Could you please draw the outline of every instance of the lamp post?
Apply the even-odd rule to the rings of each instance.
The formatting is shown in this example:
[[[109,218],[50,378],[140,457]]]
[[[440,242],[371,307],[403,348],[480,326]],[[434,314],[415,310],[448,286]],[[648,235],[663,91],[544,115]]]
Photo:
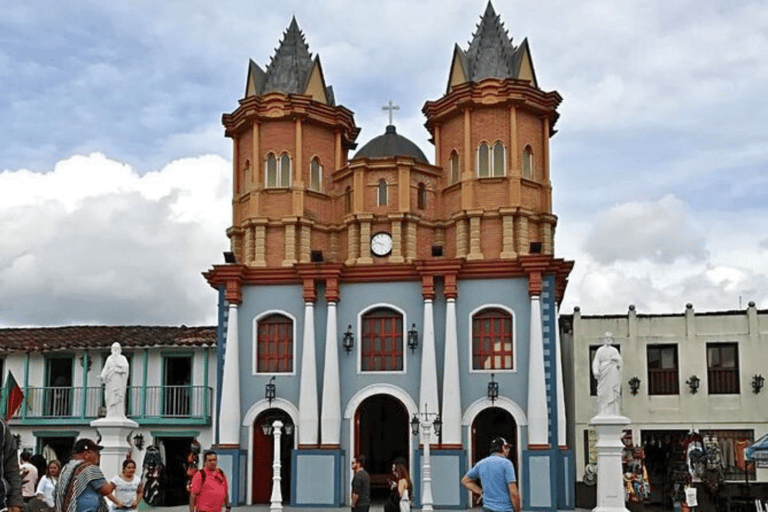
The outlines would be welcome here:
[[[434,428],[435,435],[439,437],[442,424],[439,414],[428,412],[426,403],[423,412],[413,415],[411,422],[412,431],[413,435],[418,435],[420,426],[422,435],[422,442],[424,449],[424,453],[422,461],[422,494],[421,499],[423,512],[433,512],[433,501],[431,481],[430,438],[430,431]]]
[[[262,426],[263,432],[267,435],[272,434],[274,439],[273,452],[273,482],[270,508],[270,512],[279,512],[283,509],[282,505],[281,474],[281,445],[280,440],[284,424],[281,420],[277,419],[270,424],[268,420]],[[292,430],[292,425],[285,425],[286,435]]]

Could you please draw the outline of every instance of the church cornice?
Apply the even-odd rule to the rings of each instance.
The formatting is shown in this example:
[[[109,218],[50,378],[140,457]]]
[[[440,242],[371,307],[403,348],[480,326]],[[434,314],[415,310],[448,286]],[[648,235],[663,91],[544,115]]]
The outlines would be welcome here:
[[[259,96],[253,96],[241,99],[239,107],[230,114],[223,114],[222,119],[226,137],[234,137],[251,127],[255,123],[263,123],[277,120],[294,119],[299,118],[311,123],[330,129],[339,131],[342,136],[342,144],[348,148],[352,148],[360,130],[355,124],[353,112],[342,106],[332,106],[313,100],[311,96],[293,94],[289,95],[279,92],[274,92]]]
[[[339,263],[319,263],[297,264],[292,267],[268,268],[254,268],[239,264],[215,265],[203,275],[211,286],[215,288],[226,284],[228,292],[235,282],[238,286],[251,285],[303,284],[307,280],[333,280],[342,283],[421,281],[424,276],[442,277],[454,276],[458,279],[489,279],[529,277],[536,274],[540,277],[554,274],[556,279],[556,290],[559,302],[565,290],[568,276],[575,262],[546,255],[527,255],[515,260],[495,260],[467,261],[461,258],[453,259],[417,260],[411,263],[398,264],[354,265],[350,266]]]
[[[428,117],[425,126],[433,136],[435,125],[447,119],[458,115],[466,109],[516,106],[541,116],[549,118],[551,131],[560,115],[555,111],[562,101],[562,97],[555,91],[545,92],[533,86],[526,80],[488,78],[477,82],[467,82],[454,86],[450,93],[435,101],[427,101],[421,111]]]

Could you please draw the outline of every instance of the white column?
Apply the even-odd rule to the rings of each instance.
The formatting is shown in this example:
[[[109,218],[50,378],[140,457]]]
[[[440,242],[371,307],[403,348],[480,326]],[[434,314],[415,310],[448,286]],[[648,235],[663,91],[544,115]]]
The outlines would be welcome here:
[[[548,417],[543,346],[542,321],[540,299],[539,295],[532,295],[531,300],[530,327],[528,391],[528,439],[529,445],[549,445]]]
[[[282,432],[283,423],[279,420],[275,420],[272,425],[273,429],[274,442],[273,455],[273,484],[272,488],[270,512],[278,512],[282,510],[281,471],[281,459],[280,440]]]
[[[340,383],[338,353],[337,315],[336,302],[328,302],[325,347],[321,418],[321,445],[340,445],[341,418],[340,403]]]
[[[420,381],[420,394],[419,407],[423,407],[422,412],[430,411],[435,412],[440,411],[438,400],[436,366],[433,311],[433,303],[431,299],[424,299],[424,306],[423,340],[422,347]],[[430,433],[430,443],[437,443],[437,437]]]
[[[555,304],[555,333],[556,351],[555,356],[557,395],[557,411],[558,423],[557,427],[558,437],[558,446],[563,447],[567,446],[566,429],[566,412],[564,392],[563,371],[563,367],[560,332],[557,320],[559,317],[559,307]]]
[[[461,445],[461,413],[460,380],[458,356],[458,344],[456,310],[456,299],[448,297],[446,307],[445,334],[444,369],[443,376],[442,410],[441,419],[443,423],[442,429],[443,433],[442,439],[444,444],[450,444]]]
[[[240,390],[239,357],[238,314],[238,305],[230,302],[229,308],[222,382],[222,396],[219,421],[219,444],[239,445],[241,416],[240,411]]]
[[[318,412],[316,366],[314,324],[314,304],[306,301],[304,313],[304,331],[303,336],[299,404],[299,421],[298,436],[300,445],[316,445],[318,441]]]
[[[430,443],[430,438],[433,430],[431,421],[428,418],[422,422],[422,441],[424,449],[423,454],[423,458],[422,471],[423,475],[422,482],[422,512],[433,512],[433,498],[432,491]]]

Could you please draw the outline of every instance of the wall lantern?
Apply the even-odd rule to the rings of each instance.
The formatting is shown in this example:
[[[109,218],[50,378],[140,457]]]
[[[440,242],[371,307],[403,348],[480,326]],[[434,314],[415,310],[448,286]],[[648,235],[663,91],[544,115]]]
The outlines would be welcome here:
[[[352,349],[354,345],[354,336],[351,330],[351,325],[348,325],[348,329],[343,335],[343,346],[348,355]]]
[[[637,395],[641,382],[641,381],[637,376],[633,376],[628,382],[632,395]]]
[[[415,322],[412,326],[412,329],[408,331],[408,345],[413,354],[418,346],[418,333],[416,329]]]
[[[410,423],[412,432],[413,435],[417,435],[419,432],[419,420],[416,414],[414,414]]]
[[[263,433],[268,436],[272,435],[274,431],[273,423],[277,418],[272,418],[264,421],[261,426]],[[294,430],[294,425],[291,423],[285,423],[282,428],[286,435],[291,435]]]
[[[765,380],[764,378],[761,374],[757,374],[753,376],[752,383],[753,393],[758,394],[764,386]]]
[[[140,451],[143,449],[144,443],[144,438],[143,434],[139,433],[133,437],[133,443],[136,448]]]
[[[491,400],[492,405],[498,397],[499,391],[499,383],[494,381],[494,375],[492,372],[491,376],[491,380],[488,384],[487,389],[487,398]]]
[[[439,415],[432,421],[432,426],[434,430],[435,435],[439,437],[441,433],[442,422],[440,417]]]
[[[274,384],[275,376],[272,376],[270,380],[266,385],[265,390],[265,399],[268,400],[270,407],[276,396],[276,385]]]
[[[695,375],[692,375],[686,382],[686,383],[689,387],[692,394],[696,394],[700,383],[700,379]]]

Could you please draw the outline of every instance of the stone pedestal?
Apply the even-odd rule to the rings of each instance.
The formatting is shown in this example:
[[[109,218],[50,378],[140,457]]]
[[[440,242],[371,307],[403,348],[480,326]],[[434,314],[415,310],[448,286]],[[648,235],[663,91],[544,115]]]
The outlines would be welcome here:
[[[622,452],[624,448],[622,441],[623,430],[629,425],[630,419],[623,416],[597,416],[591,419],[590,424],[597,432],[597,442],[596,446],[598,454],[597,469],[597,506],[592,512],[629,512],[625,507],[622,462]]]
[[[91,422],[90,425],[97,430],[101,438],[100,445],[105,446],[101,453],[101,459],[100,466],[102,471],[108,480],[122,471],[122,463],[131,449],[129,438],[133,431],[139,427],[138,423],[132,420],[125,418],[101,418]]]

